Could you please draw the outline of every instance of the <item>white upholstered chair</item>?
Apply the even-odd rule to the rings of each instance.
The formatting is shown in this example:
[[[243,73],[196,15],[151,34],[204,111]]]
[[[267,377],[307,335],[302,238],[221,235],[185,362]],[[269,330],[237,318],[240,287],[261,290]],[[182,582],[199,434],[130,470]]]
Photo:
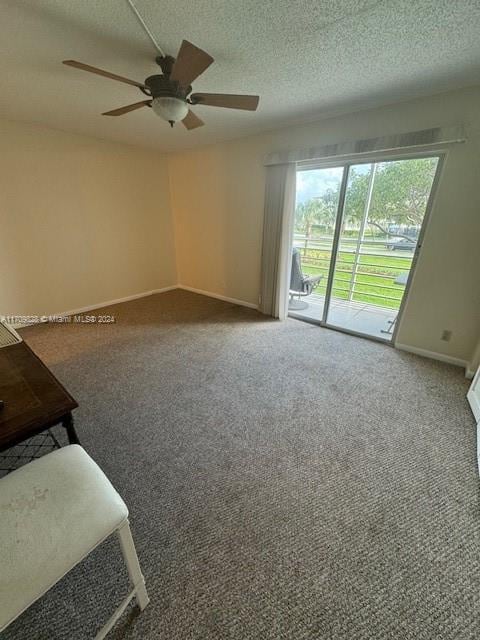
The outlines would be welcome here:
[[[141,609],[145,608],[149,601],[129,527],[127,507],[99,467],[79,445],[70,445],[40,458],[0,479],[0,632],[49,589],[111,534],[117,533],[132,585],[131,591],[97,635],[96,640],[104,638],[119,618],[131,600],[135,597]]]

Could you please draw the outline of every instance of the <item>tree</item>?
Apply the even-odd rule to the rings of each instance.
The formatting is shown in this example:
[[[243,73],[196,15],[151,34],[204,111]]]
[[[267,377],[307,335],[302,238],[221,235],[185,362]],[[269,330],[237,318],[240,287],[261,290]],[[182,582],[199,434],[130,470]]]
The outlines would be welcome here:
[[[375,183],[368,221],[377,222],[388,220],[400,225],[409,225],[420,227],[423,220],[435,173],[437,162],[437,158],[421,158],[405,161],[400,161],[380,164]]]
[[[435,173],[437,162],[437,158],[419,158],[411,160],[401,160],[377,163],[372,195],[367,222],[371,229],[379,230],[383,235],[402,237],[414,243],[412,236],[402,232],[398,227],[412,226],[418,230],[422,223]],[[339,195],[339,186],[326,190],[323,195],[309,200],[298,205],[296,211],[295,224],[297,231],[304,233],[306,249],[314,226],[322,224],[329,228],[333,228],[335,224]],[[343,221],[344,226],[358,229],[364,216],[370,178],[370,171],[360,170],[361,164],[350,168],[345,202]],[[397,230],[391,231],[392,225],[396,226]]]
[[[338,187],[337,189],[328,188],[323,195],[317,198],[321,205],[321,212],[322,224],[331,229],[335,226],[339,195]]]
[[[413,242],[412,236],[397,231],[391,232],[388,227],[393,224],[399,226],[412,226],[419,229],[423,220],[437,164],[437,158],[419,158],[414,160],[386,162],[377,164],[371,201],[367,221],[369,225],[378,229],[387,236],[391,235],[403,237]],[[361,172],[352,167],[350,174],[346,198],[344,219],[347,224],[359,224],[362,219],[367,198],[370,174]]]
[[[311,238],[313,227],[317,225],[322,225],[328,229],[333,229],[335,224],[338,202],[338,191],[328,188],[322,196],[314,197],[303,203],[297,205],[295,216],[295,226],[296,230],[304,234],[305,238],[304,248],[307,249],[309,239]]]
[[[304,244],[305,250],[308,246],[308,240],[310,239],[313,226],[317,224],[321,224],[322,212],[322,207],[319,201],[316,198],[297,205],[295,215],[295,225],[297,230],[303,233],[305,237]]]
[[[358,227],[363,217],[368,192],[369,178],[369,173],[360,173],[354,166],[350,170],[348,184],[345,199],[343,222],[344,226]]]

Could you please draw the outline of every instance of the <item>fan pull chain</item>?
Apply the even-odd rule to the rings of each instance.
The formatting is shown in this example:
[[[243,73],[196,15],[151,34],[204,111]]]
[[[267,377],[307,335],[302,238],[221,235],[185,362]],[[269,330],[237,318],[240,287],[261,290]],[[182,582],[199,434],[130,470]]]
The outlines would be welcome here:
[[[133,0],[127,0],[130,7],[135,14],[138,20],[151,40],[155,47],[163,58],[165,54],[148,27],[138,10],[134,4]]]

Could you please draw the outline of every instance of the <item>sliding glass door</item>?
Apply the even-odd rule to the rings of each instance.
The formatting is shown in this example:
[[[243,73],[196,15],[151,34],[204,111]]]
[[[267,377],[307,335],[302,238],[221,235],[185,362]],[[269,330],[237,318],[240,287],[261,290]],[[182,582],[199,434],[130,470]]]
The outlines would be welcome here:
[[[333,254],[333,244],[339,206],[339,198],[344,170],[344,166],[297,172],[297,188],[290,290],[296,294],[290,296],[289,311],[301,314],[312,320],[323,321],[326,310],[325,305],[325,296]],[[302,286],[307,277],[309,281],[302,292]]]
[[[424,220],[440,158],[430,157],[350,164],[327,169],[312,169],[298,172],[295,230],[289,312],[296,317],[351,332],[391,341],[422,235]]]

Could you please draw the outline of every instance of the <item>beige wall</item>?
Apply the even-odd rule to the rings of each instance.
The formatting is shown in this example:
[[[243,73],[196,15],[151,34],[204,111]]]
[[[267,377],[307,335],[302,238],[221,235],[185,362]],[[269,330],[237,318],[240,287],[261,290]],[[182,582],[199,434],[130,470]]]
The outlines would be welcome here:
[[[176,279],[173,233],[170,205],[167,161],[156,153],[104,142],[35,126],[2,121],[0,125],[0,314],[49,314],[71,310],[175,284]]]
[[[468,143],[452,148],[449,152],[397,342],[469,361],[477,340],[480,318],[479,258],[480,220],[480,88],[473,88],[286,129],[259,136],[172,155],[169,163],[172,207],[175,217],[177,268],[180,283],[189,286],[257,304],[259,291],[264,189],[263,157],[266,153],[283,149],[345,141],[444,125],[465,124]],[[453,336],[449,343],[439,340],[443,328],[452,330]]]
[[[258,303],[262,236],[264,190],[264,172],[261,141],[248,141],[216,146],[171,157],[169,164],[172,209],[174,213],[178,280],[181,284],[255,304]]]

